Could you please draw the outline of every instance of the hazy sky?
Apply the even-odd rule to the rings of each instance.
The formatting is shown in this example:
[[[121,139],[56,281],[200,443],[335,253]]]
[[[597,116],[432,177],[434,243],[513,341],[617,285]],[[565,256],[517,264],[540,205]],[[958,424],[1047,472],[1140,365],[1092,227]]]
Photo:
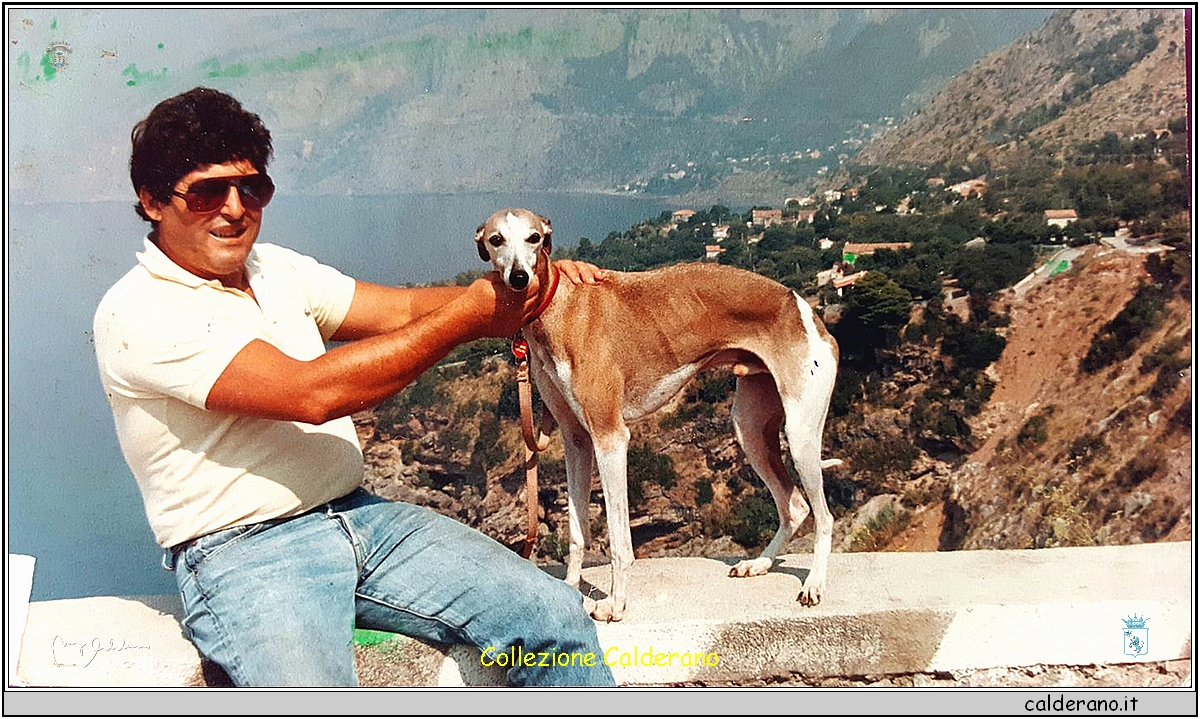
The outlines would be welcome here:
[[[36,192],[38,200],[50,200],[62,186],[69,192],[87,192],[89,200],[123,198],[126,193],[125,183],[111,183],[113,172],[123,178],[127,170],[130,128],[158,101],[207,81],[204,61],[248,47],[268,49],[288,37],[291,44],[304,33],[306,10],[184,9],[41,9],[7,10],[9,153],[8,163],[10,190]],[[49,46],[58,41],[70,46],[68,65],[60,70],[49,69],[43,60]],[[240,98],[260,112],[271,127],[270,110],[250,97]],[[359,20],[369,27],[368,17]]]

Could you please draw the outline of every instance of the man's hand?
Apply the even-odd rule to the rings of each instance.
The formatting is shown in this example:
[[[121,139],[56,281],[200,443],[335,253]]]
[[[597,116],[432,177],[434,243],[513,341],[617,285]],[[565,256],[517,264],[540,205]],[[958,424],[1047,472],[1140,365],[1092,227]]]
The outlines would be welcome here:
[[[606,271],[590,263],[567,259],[563,259],[553,263],[574,285],[595,284],[607,280],[608,276]]]
[[[475,281],[467,290],[480,316],[490,323],[483,331],[483,336],[511,338],[531,319],[541,303],[539,282],[536,275],[532,277],[530,285],[522,292],[513,291],[505,285],[501,276],[494,270]],[[566,279],[576,285],[595,284],[605,281],[608,277],[605,271],[592,264],[568,259],[564,259],[554,263]]]
[[[507,286],[498,272],[492,270],[468,286],[467,299],[473,304],[475,316],[479,318],[483,326],[480,331],[481,336],[490,337],[511,338],[521,329],[540,304],[538,279],[535,275],[524,292],[516,292]]]

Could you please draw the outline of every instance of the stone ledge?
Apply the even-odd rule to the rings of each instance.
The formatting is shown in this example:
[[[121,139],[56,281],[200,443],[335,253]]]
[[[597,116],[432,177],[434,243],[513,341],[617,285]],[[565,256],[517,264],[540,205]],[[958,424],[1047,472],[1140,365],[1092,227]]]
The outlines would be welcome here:
[[[744,580],[725,577],[730,562],[700,558],[638,559],[630,577],[630,607],[623,622],[597,627],[617,681],[622,685],[735,684],[779,677],[845,677],[939,674],[1010,667],[1107,665],[1172,661],[1191,657],[1191,548],[1187,542],[1130,546],[1011,551],[833,554],[828,592],[821,605],[807,609],[795,602],[810,556],[786,555],[768,575]],[[180,633],[178,598],[168,597],[98,597],[31,603],[16,675],[29,686],[116,687],[202,686],[208,683],[194,648]],[[478,652],[466,646],[439,647],[401,637],[357,650],[361,683],[376,686],[491,686],[503,683],[502,669],[482,666]],[[1124,617],[1147,617],[1148,651],[1138,657],[1123,653]],[[606,587],[608,566],[585,568],[584,581]]]

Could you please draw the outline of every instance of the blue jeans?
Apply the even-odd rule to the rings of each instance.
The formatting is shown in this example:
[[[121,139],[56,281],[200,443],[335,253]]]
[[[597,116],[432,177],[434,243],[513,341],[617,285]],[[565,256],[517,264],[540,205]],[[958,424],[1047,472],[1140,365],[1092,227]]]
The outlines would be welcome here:
[[[353,640],[354,626],[395,632],[439,643],[466,643],[492,654],[506,654],[516,646],[530,652],[596,653],[596,667],[512,667],[507,674],[511,685],[610,686],[614,683],[599,646],[594,624],[584,610],[579,592],[482,534],[454,520],[418,506],[384,500],[361,489],[300,516],[222,530],[193,540],[171,557],[183,603],[185,629],[201,653],[224,668],[238,686],[356,686]]]

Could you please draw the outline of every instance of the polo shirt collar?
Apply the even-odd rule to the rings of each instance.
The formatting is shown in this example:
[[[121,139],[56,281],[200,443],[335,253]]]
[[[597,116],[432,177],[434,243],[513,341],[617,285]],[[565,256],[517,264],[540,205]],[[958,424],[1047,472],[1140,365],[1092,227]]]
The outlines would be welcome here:
[[[151,234],[145,237],[143,250],[136,255],[139,264],[155,277],[175,282],[193,288],[209,286],[221,289],[229,289],[218,280],[207,280],[199,277],[179,266],[164,253],[151,239]],[[256,250],[253,247],[245,263],[248,281],[260,272],[260,265]]]

